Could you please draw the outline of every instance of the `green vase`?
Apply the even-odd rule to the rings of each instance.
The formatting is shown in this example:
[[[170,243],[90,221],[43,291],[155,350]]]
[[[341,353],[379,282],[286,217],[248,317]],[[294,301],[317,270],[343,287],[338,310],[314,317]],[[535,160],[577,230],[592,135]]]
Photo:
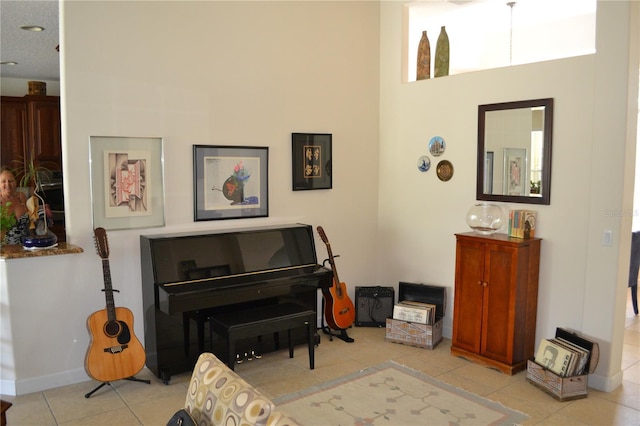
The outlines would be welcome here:
[[[423,31],[419,44],[418,48],[417,61],[417,71],[416,80],[430,79],[430,63],[431,57],[430,44],[427,36],[427,32]]]
[[[443,25],[437,41],[434,65],[434,77],[438,77],[445,76],[449,75],[449,53],[450,53],[448,36],[444,26]]]

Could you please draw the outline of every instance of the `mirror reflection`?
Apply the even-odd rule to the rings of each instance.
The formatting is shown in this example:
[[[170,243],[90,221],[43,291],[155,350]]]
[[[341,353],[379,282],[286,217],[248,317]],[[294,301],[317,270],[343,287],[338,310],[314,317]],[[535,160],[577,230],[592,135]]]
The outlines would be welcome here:
[[[476,199],[481,200],[550,205],[551,153],[553,106],[553,98],[480,105],[478,112],[478,157],[477,190]]]

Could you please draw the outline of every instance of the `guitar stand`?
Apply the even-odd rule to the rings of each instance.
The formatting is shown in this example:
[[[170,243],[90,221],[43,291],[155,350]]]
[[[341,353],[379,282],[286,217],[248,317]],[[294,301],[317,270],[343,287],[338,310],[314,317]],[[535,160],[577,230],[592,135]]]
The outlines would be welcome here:
[[[340,329],[340,333],[339,334],[333,333],[329,327],[327,326],[322,326],[321,330],[322,328],[323,333],[329,335],[329,340],[333,342],[333,337],[336,337],[348,343],[351,343],[355,341],[354,339],[349,336],[348,335],[346,330],[344,329]]]
[[[94,393],[106,385],[112,386],[110,382],[103,382],[91,391],[89,393],[85,394],[85,398],[88,398]],[[150,385],[151,381],[147,379],[139,379],[133,376],[128,378],[122,379],[132,381],[145,383]]]

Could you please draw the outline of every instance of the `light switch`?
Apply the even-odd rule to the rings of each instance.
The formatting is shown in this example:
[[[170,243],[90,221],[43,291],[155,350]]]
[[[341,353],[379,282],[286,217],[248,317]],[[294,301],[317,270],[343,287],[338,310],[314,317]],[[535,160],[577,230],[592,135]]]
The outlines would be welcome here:
[[[613,237],[612,230],[607,230],[605,229],[603,233],[602,241],[602,245],[605,246],[612,246],[612,241]]]

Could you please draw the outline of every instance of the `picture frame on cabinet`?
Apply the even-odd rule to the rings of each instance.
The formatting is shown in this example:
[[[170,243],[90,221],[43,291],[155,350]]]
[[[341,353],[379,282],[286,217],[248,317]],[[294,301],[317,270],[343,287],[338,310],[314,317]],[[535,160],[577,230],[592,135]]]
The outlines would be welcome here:
[[[322,133],[292,133],[292,191],[327,189],[332,189],[332,134]]]
[[[268,217],[268,147],[244,146],[193,145],[194,221],[233,219],[264,217]]]
[[[504,172],[503,187],[505,195],[516,196],[524,196],[528,194],[529,184],[529,180],[526,178],[528,166],[527,157],[527,150],[524,148],[504,148]]]
[[[91,193],[93,228],[101,227],[107,230],[160,227],[165,225],[164,210],[163,160],[163,139],[158,137],[132,137],[90,136]]]

